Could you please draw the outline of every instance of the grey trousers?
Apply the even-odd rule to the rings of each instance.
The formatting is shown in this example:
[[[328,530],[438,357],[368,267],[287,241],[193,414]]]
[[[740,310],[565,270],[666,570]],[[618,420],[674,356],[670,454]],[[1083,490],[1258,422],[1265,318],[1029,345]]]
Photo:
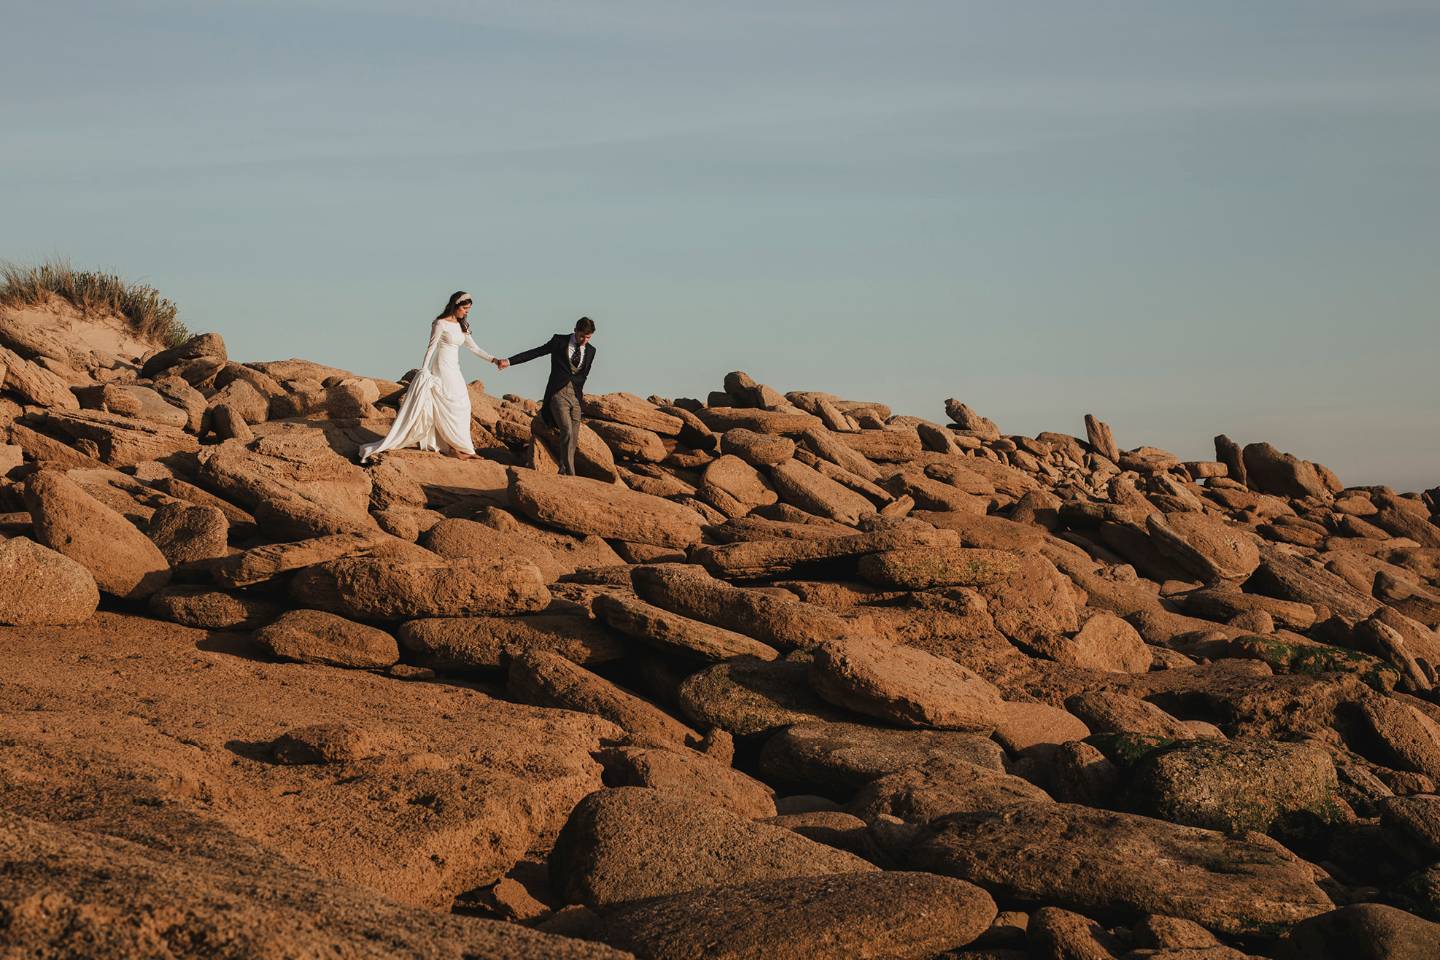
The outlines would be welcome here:
[[[581,404],[573,389],[567,387],[554,395],[547,404],[552,421],[557,426],[559,470],[562,475],[575,475],[575,453],[577,448],[582,414]]]

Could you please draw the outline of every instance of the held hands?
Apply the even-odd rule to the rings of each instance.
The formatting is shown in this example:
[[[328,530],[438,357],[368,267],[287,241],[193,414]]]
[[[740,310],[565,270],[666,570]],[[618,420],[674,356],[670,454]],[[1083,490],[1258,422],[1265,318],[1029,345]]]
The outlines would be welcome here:
[[[495,358],[492,362],[496,365],[499,370],[503,371],[510,365],[508,359],[502,358]]]

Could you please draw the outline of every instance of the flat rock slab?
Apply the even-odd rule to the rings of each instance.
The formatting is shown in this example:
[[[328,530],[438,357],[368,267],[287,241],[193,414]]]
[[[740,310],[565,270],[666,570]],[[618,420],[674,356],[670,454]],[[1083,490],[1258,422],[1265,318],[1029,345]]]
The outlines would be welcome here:
[[[101,833],[144,840],[154,834],[165,848],[212,856],[196,836],[157,827],[153,818],[164,816],[216,824],[323,878],[327,886],[358,884],[400,903],[447,910],[456,894],[502,877],[527,851],[550,841],[580,798],[601,786],[601,768],[590,755],[621,731],[597,717],[510,704],[459,686],[400,682],[373,672],[259,660],[218,651],[216,635],[163,622],[102,612],[80,627],[0,628],[0,669],[7,680],[0,699],[6,718],[7,749],[0,758],[0,807],[25,816],[79,823]],[[383,731],[394,744],[388,755],[345,766],[276,764],[270,751],[276,736],[299,727],[373,717],[378,704],[384,708]],[[186,886],[167,882],[133,885],[158,897]],[[223,861],[230,855],[222,846],[212,854]],[[44,710],[21,710],[20,705],[38,703]]]
[[[533,613],[546,608],[551,598],[539,569],[527,560],[444,559],[437,556],[434,560],[391,557],[358,557],[341,559],[306,568],[291,581],[291,595],[297,602],[354,618],[390,620],[430,617]]]
[[[204,586],[171,586],[161,590],[151,596],[147,607],[153,616],[191,627],[222,630],[253,630],[268,624],[279,616],[283,608],[271,601],[263,598],[235,594]]]
[[[987,736],[959,731],[899,730],[852,723],[798,723],[774,734],[766,743],[760,755],[760,768],[768,779],[794,786],[846,794],[880,777],[920,765],[934,757],[948,757],[974,764],[999,775],[1005,772],[1003,749]]]
[[[145,820],[141,838],[132,840],[0,811],[0,856],[8,866],[0,878],[0,908],[9,920],[0,933],[0,951],[10,956],[112,958],[164,957],[168,960],[210,960],[219,956],[260,960],[328,956],[375,960],[404,956],[451,960],[498,956],[513,960],[622,960],[633,955],[601,944],[547,935],[514,925],[408,907],[351,882],[342,882],[298,866],[207,821],[135,802],[130,817]]]
[[[617,908],[606,915],[604,938],[612,944],[652,960],[891,960],[924,960],[971,942],[988,928],[997,913],[990,895],[970,884],[932,874],[892,871],[764,881],[668,897],[642,904]]]
[[[739,656],[750,656],[763,660],[775,660],[779,655],[774,648],[742,634],[672,613],[632,596],[615,594],[598,596],[593,604],[593,610],[599,619],[621,633],[668,651],[714,661],[726,660]]]
[[[761,819],[776,816],[772,789],[764,783],[707,756],[688,750],[670,750],[657,748],[619,747],[603,751],[598,757],[605,767],[605,779],[608,786],[626,786],[645,787],[689,796],[699,804],[723,807],[749,819]]]
[[[635,744],[668,747],[698,747],[702,741],[701,735],[650,703],[556,654],[534,649],[511,656],[506,690],[517,699],[540,706],[557,707],[592,714],[605,718],[624,730]]]
[[[898,817],[914,824],[926,824],[943,816],[959,813],[994,811],[1018,804],[1049,801],[1050,797],[1041,789],[1021,778],[952,758],[934,757],[919,766],[889,774],[869,783],[859,791],[848,806],[850,812],[867,821],[883,814]]]
[[[953,543],[953,535],[927,526],[922,529],[891,530],[810,540],[763,540],[702,547],[695,551],[694,559],[698,559],[714,576],[737,579],[753,579],[784,574],[812,565],[895,549],[936,546]]]
[[[874,866],[854,855],[818,844],[781,827],[759,823],[721,808],[696,804],[692,798],[639,787],[623,787],[598,791],[584,798],[575,808],[557,840],[550,858],[551,883],[566,902],[605,905],[761,880],[876,870]]]
[[[256,633],[255,640],[269,654],[283,660],[343,667],[382,669],[399,661],[399,650],[394,637],[380,629],[351,621],[331,613],[317,610],[289,610]]]
[[[692,510],[677,503],[588,478],[547,475],[516,469],[511,472],[510,496],[516,508],[535,521],[579,534],[590,534],[637,543],[683,548],[700,542],[703,519]]]
[[[861,576],[871,583],[884,588],[906,590],[923,590],[946,586],[977,586],[997,582],[1015,573],[1019,566],[1016,556],[1008,551],[957,547],[940,548],[907,548],[874,553],[861,558],[858,568]]]
[[[333,560],[364,553],[395,539],[386,534],[376,531],[364,534],[343,533],[255,547],[221,560],[211,568],[211,575],[218,585],[231,588],[248,586],[269,581],[284,573]]]
[[[538,650],[557,654],[574,663],[584,665],[612,661],[625,655],[627,643],[594,619],[576,614],[541,614],[512,617],[453,617],[410,620],[401,625],[397,634],[400,643],[426,666],[445,671],[497,670],[505,666],[505,653]]]
[[[1230,838],[1216,832],[1143,817],[1067,804],[1028,804],[995,812],[954,815],[931,823],[912,844],[906,861],[911,867],[958,877],[983,886],[1004,903],[1060,905],[1094,918],[1134,919],[1148,912],[1190,919],[1218,933],[1267,934],[1333,908],[1329,898],[1314,882],[1311,867],[1275,845]]]
[[[848,622],[827,609],[763,591],[740,588],[714,577],[697,565],[668,564],[632,568],[631,579],[636,593],[643,600],[686,617],[750,636],[770,646],[783,649],[812,647],[825,640],[842,639],[854,630]]]
[[[810,674],[811,684],[827,702],[901,726],[983,730],[995,727],[1003,703],[999,691],[984,678],[955,662],[911,647],[868,638],[822,644],[816,651]]]
[[[809,664],[786,661],[765,661],[749,658],[738,658],[716,665],[692,675],[680,685],[679,700],[687,716],[704,727],[718,727],[738,736],[756,735],[795,723],[844,720],[845,714],[816,696],[808,681]]]

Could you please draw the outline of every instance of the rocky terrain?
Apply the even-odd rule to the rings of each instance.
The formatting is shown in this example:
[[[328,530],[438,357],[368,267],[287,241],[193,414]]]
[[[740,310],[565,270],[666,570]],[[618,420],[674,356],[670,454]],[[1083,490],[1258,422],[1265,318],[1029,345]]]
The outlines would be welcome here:
[[[1440,494],[1345,486],[1330,470],[1267,445],[1216,438],[1214,461],[1185,462],[1153,446],[1122,450],[1105,423],[1086,415],[1083,434],[1010,435],[956,399],[934,423],[824,392],[782,392],[735,371],[703,399],[592,395],[575,478],[558,477],[534,401],[473,387],[475,461],[404,450],[361,468],[355,449],[385,432],[405,385],[302,360],[236,363],[215,333],[163,350],[61,336],[34,311],[0,318],[0,957],[21,958],[911,958],[915,960],[1336,958],[1440,957]]]

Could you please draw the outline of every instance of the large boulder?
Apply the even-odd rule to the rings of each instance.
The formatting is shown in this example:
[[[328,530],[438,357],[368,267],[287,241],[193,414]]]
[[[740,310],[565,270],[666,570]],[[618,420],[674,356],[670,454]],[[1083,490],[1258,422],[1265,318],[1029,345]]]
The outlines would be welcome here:
[[[190,426],[191,417],[181,405],[173,404],[154,389],[136,384],[112,384],[80,389],[75,391],[83,406],[134,419],[150,421],[161,425],[183,430]]]
[[[945,757],[929,758],[920,765],[882,776],[861,788],[848,806],[849,811],[868,821],[882,815],[894,816],[911,823],[926,824],[940,817],[957,813],[998,810],[1015,804],[1050,801],[1050,797],[1043,790],[1024,779],[961,760]]]
[[[460,518],[446,518],[436,523],[421,538],[422,545],[439,555],[448,558],[468,558],[494,561],[509,558],[528,560],[540,570],[545,582],[550,583],[575,569],[570,565],[561,561],[549,547],[535,539],[505,532],[472,520]]]
[[[71,625],[81,623],[90,617],[98,607],[99,595],[95,579],[86,567],[61,553],[23,537],[0,541],[0,624],[24,626],[43,624]]]
[[[187,563],[216,559],[227,555],[229,523],[224,512],[216,507],[175,501],[159,506],[152,515],[146,532],[171,564],[178,566]]]
[[[524,616],[462,617],[411,619],[400,626],[397,636],[401,644],[425,665],[443,671],[499,670],[505,665],[507,653],[529,650],[539,650],[557,654],[576,664],[586,665],[616,660],[626,653],[627,644],[597,621],[583,615],[551,613]]]
[[[217,333],[207,333],[194,336],[178,346],[157,352],[149,357],[141,368],[140,375],[144,378],[153,378],[167,370],[193,360],[202,359],[218,361],[217,369],[224,366],[228,358],[226,346],[222,336]]]
[[[1000,581],[1018,572],[1019,562],[1015,555],[1007,551],[958,547],[937,548],[905,548],[874,553],[861,558],[858,566],[859,574],[871,583],[884,588],[904,590],[926,590],[937,587],[954,586],[977,586]]]
[[[200,483],[252,512],[262,530],[274,540],[295,540],[337,533],[369,533],[378,530],[369,512],[372,484],[363,469],[331,450],[322,433],[308,431],[265,436],[247,447],[233,440],[208,449],[201,457]]]
[[[1151,514],[1146,521],[1151,540],[1161,553],[1180,564],[1202,580],[1211,583],[1224,580],[1239,581],[1249,577],[1260,564],[1260,554],[1253,537],[1237,527],[1201,513],[1183,512],[1159,516]]]
[[[59,471],[41,470],[31,476],[25,485],[25,502],[31,513],[37,541],[81,564],[90,572],[101,591],[126,599],[143,599],[168,584],[171,574],[169,562],[157,546],[122,516],[87,493],[75,482]]]
[[[811,467],[791,458],[769,468],[771,482],[784,500],[809,512],[849,525],[855,525],[862,517],[875,513],[875,506],[864,497]]]
[[[630,573],[637,596],[655,605],[690,618],[751,636],[768,645],[784,649],[812,647],[826,640],[841,639],[853,631],[847,622],[829,610],[765,591],[740,588],[713,577],[699,566],[685,565],[636,566]]]
[[[282,611],[276,603],[262,597],[231,593],[205,586],[180,586],[172,585],[154,593],[149,599],[148,608],[153,616],[186,626],[216,630],[249,630],[261,627],[275,620]]]
[[[363,556],[339,559],[304,568],[291,583],[291,596],[299,603],[358,619],[398,620],[426,617],[457,617],[538,612],[548,605],[551,596],[537,567],[528,561],[515,559],[495,561],[394,556]]]
[[[1045,557],[1031,552],[1020,556],[1016,572],[1002,579],[976,588],[986,600],[997,628],[1008,637],[1021,641],[1043,638],[1058,633],[1074,633],[1079,627],[1077,608],[1070,581]]]
[[[824,699],[844,708],[902,726],[983,730],[995,727],[1002,703],[999,691],[983,677],[953,661],[913,648],[870,638],[859,638],[823,644],[816,649],[809,679]]]
[[[678,436],[685,422],[680,417],[664,412],[654,404],[640,397],[625,392],[585,396],[584,413],[588,418],[631,426],[665,436]]]
[[[700,735],[659,708],[557,654],[538,649],[519,651],[510,657],[507,684],[507,693],[522,702],[589,713],[608,720],[625,730],[633,744],[671,748],[698,747],[703,742]]]
[[[688,797],[698,804],[720,806],[753,820],[776,816],[772,789],[765,784],[708,756],[689,750],[674,750],[651,747],[616,747],[605,750],[599,757],[605,768],[606,786],[646,787]]]
[[[1251,830],[1265,832],[1293,815],[1304,814],[1324,822],[1341,817],[1336,770],[1328,753],[1316,745],[1260,740],[1198,740],[1147,753],[1133,773],[1132,790],[1143,811],[1172,822],[1235,833]]]
[[[739,579],[756,579],[894,549],[945,545],[953,543],[953,537],[926,525],[810,540],[768,540],[731,543],[697,548],[693,556],[716,576]]]
[[[986,735],[957,731],[891,729],[852,723],[811,723],[797,723],[773,734],[766,742],[759,759],[761,771],[772,781],[795,787],[844,795],[878,778],[921,765],[934,758],[961,760],[997,774],[1004,772],[1004,751]]]
[[[913,868],[959,877],[982,886],[1006,903],[1058,905],[1096,918],[1126,920],[1152,912],[1192,920],[1211,930],[1232,934],[1262,934],[1332,909],[1331,901],[1315,883],[1312,868],[1279,846],[1140,816],[1068,804],[1030,803],[997,811],[952,815],[928,824],[909,848],[907,863]]]
[[[149,460],[159,460],[177,453],[192,453],[200,449],[197,438],[181,429],[154,422],[92,410],[63,411],[51,409],[40,415],[39,422],[47,432],[66,437],[72,445],[89,455],[115,468],[132,466]]]
[[[1245,446],[1241,452],[1247,484],[1253,490],[1284,497],[1302,498],[1308,496],[1329,500],[1330,494],[1314,465],[1278,450],[1267,443],[1252,443]]]
[[[725,454],[712,461],[704,470],[698,492],[701,498],[729,517],[745,516],[755,507],[776,503],[778,499],[776,491],[755,468],[737,456]]]
[[[226,557],[211,568],[211,575],[220,586],[235,588],[268,582],[288,572],[343,558],[362,554],[393,541],[392,537],[377,530],[363,534],[341,533],[283,543],[261,545]]]
[[[1347,906],[1305,920],[1294,927],[1281,945],[1279,955],[1286,960],[1431,960],[1440,955],[1440,925],[1388,905],[1373,903],[1362,903]]]
[[[762,957],[768,960],[848,960],[883,957],[892,960],[928,960],[970,943],[990,926],[997,912],[992,898],[972,884],[924,873],[889,871],[760,881],[714,890],[701,890],[617,908],[606,913],[603,938],[610,944],[656,960],[737,960]]]
[[[645,788],[625,787],[595,791],[577,805],[557,840],[550,858],[551,883],[566,902],[605,905],[770,879],[872,871],[877,868],[857,856],[816,843],[781,827],[757,822],[719,807],[696,804],[688,797]]]
[[[633,596],[612,594],[598,596],[591,605],[597,617],[616,631],[657,647],[664,651],[707,660],[724,660],[739,656],[750,656],[764,660],[774,660],[778,655],[775,649],[748,636],[685,617],[652,605]]]
[[[396,663],[400,656],[395,638],[384,631],[319,610],[290,610],[255,634],[256,642],[267,652],[278,659],[343,667],[383,669]]]
[[[692,510],[673,502],[583,477],[552,476],[516,469],[511,472],[510,496],[516,507],[533,520],[579,534],[590,534],[637,543],[683,548],[700,542],[702,518]]]
[[[0,388],[16,395],[30,405],[63,410],[77,410],[80,405],[65,380],[42,366],[25,359],[10,349],[0,346]]]
[[[678,693],[680,704],[687,716],[702,726],[720,728],[736,736],[748,736],[765,733],[791,724],[841,720],[844,714],[816,696],[807,680],[808,664],[789,661],[767,661],[743,657],[720,663],[692,675],[681,684]]]

